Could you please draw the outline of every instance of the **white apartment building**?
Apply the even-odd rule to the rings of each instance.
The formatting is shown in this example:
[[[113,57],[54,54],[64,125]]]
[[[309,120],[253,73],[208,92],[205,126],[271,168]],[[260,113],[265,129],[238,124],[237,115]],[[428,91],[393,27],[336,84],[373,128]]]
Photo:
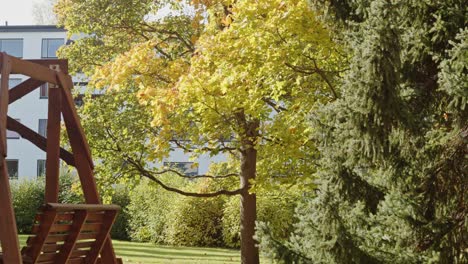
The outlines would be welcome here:
[[[67,44],[66,30],[55,26],[43,25],[33,25],[31,26],[0,26],[0,52],[5,52],[10,55],[25,59],[57,59],[56,52],[60,46]],[[9,173],[11,179],[33,179],[45,173],[45,162],[46,154],[28,141],[22,138],[16,133],[12,131],[8,131],[7,136],[8,145],[7,162]],[[33,130],[44,136],[46,135],[48,103],[48,87],[44,85],[14,103],[10,104],[8,112],[9,116],[16,119]],[[226,160],[223,156],[211,157],[207,156],[201,157],[197,162],[199,167],[193,166],[193,161],[189,161],[188,156],[184,154],[182,150],[176,149],[162,165],[169,166],[174,166],[181,169],[188,175],[205,174],[211,162],[216,162]],[[27,77],[20,75],[10,75],[9,86],[10,88],[24,81]]]

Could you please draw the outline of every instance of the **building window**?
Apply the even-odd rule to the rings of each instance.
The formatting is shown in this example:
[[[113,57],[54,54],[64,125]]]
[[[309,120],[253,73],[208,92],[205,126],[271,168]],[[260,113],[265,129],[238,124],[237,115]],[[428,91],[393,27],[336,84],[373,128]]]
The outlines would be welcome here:
[[[10,89],[16,86],[22,82],[22,79],[18,78],[10,78],[8,82],[9,89]]]
[[[40,86],[40,99],[47,99],[48,97],[48,83],[45,83]]]
[[[46,160],[40,159],[38,160],[37,161],[37,175],[38,177],[45,176],[46,172]]]
[[[56,53],[59,48],[64,44],[64,39],[42,39],[42,58],[57,58],[57,54]]]
[[[19,57],[17,58],[22,58],[23,56],[23,39],[0,39],[0,52],[5,52],[12,56]]]
[[[47,119],[39,119],[38,132],[41,136],[46,137],[47,135]]]
[[[10,179],[18,179],[18,165],[19,161],[17,160],[6,160],[8,174]]]
[[[17,132],[9,130],[7,130],[6,137],[7,135],[7,139],[19,139],[20,137],[20,136]],[[19,122],[20,122],[20,119],[14,119]]]
[[[179,171],[187,176],[194,176],[198,175],[198,165],[197,165],[193,162],[165,162],[162,164],[166,167],[168,167]]]

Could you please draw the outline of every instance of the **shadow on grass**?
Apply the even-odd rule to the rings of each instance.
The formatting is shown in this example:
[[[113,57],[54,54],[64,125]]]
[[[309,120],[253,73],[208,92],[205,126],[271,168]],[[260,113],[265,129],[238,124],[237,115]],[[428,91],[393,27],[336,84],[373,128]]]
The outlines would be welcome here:
[[[131,248],[154,247],[160,249],[158,250],[171,251],[197,251],[197,252],[201,251],[222,254],[227,254],[238,255],[239,251],[235,249],[221,248],[198,247],[190,247],[162,245],[140,242],[133,242],[117,240],[113,240],[114,247],[119,248]]]
[[[178,247],[163,245],[158,245],[149,243],[133,242],[114,240],[113,242],[116,253],[119,257],[122,257],[125,262],[134,263],[198,263],[240,263],[240,252],[235,250],[222,248],[208,248],[186,247]],[[23,246],[28,235],[20,235],[20,242]]]
[[[203,252],[201,248],[200,252],[187,252],[183,250],[177,251],[172,250],[170,251],[162,250],[156,247],[148,249],[136,248],[121,246],[115,246],[116,251],[120,253],[120,255],[127,255],[126,251],[127,252],[136,253],[147,255],[153,255],[172,256],[176,255],[179,256],[205,258],[224,258],[237,257],[237,254],[212,254],[209,252]]]

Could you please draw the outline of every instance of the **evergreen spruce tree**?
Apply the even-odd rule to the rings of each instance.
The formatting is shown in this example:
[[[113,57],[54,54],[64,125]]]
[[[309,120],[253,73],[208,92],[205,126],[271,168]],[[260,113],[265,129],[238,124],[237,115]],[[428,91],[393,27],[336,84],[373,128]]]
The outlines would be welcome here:
[[[297,211],[299,222],[288,244],[281,244],[268,234],[268,228],[262,224],[259,229],[262,246],[286,263],[468,263],[468,223],[467,219],[468,167],[467,163],[468,145],[468,30],[467,23],[468,5],[463,0],[414,0],[400,1],[378,0],[352,0],[340,1],[316,0],[312,4],[338,33],[349,49],[350,55],[349,68],[343,76],[339,99],[312,114],[312,124],[321,155],[319,165],[317,187]]]

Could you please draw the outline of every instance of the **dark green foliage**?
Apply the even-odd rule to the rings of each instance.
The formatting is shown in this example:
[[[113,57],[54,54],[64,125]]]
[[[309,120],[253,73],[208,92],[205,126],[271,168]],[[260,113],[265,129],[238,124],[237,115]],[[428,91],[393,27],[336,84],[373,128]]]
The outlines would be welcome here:
[[[165,237],[165,229],[170,220],[167,217],[171,209],[172,201],[176,200],[177,194],[163,190],[162,188],[146,179],[143,179],[130,193],[130,202],[127,208],[130,217],[129,222],[129,232],[131,239],[135,241],[159,243],[163,244],[167,243]],[[180,187],[181,186],[176,184],[178,179],[173,178],[171,186],[176,186]],[[170,179],[165,178],[166,180],[170,181]]]
[[[59,202],[62,203],[72,203],[70,204],[84,203],[84,198],[79,180],[75,175],[62,169],[59,180]]]
[[[43,205],[45,197],[45,180],[42,176],[41,178],[29,180],[11,181],[10,183],[13,202],[13,206],[15,211],[17,226],[19,233],[30,233],[31,231],[34,218],[41,206]],[[78,178],[66,171],[62,169],[59,181],[59,203],[79,203],[83,201],[81,190]]]
[[[341,35],[351,54],[349,69],[344,75],[340,86],[341,98],[313,114],[312,122],[321,154],[316,195],[297,209],[298,222],[294,233],[287,244],[279,243],[262,227],[262,245],[270,247],[272,255],[283,258],[286,263],[397,263],[466,263],[468,259],[466,250],[468,235],[466,191],[468,187],[467,145],[468,141],[468,45],[466,23],[468,8],[465,1],[449,0],[407,1],[362,0],[358,1],[312,1],[317,10],[329,9],[327,20]]]
[[[299,198],[299,191],[295,188],[285,191],[261,191],[257,193],[257,221],[264,225],[268,223],[269,231],[277,240],[286,241],[293,229],[293,224],[295,223],[294,210],[297,204]],[[240,224],[239,226],[240,214],[239,207],[240,201],[240,197],[234,196],[228,198],[223,209],[223,217],[222,221],[224,244],[229,247],[236,248],[240,247]]]
[[[114,239],[125,240],[129,240],[130,236],[128,231],[129,227],[130,216],[127,208],[130,203],[129,191],[123,186],[116,186],[113,191],[115,192],[112,194],[111,203],[114,204],[119,205],[121,208],[112,227],[111,232],[111,237]]]
[[[44,182],[41,178],[40,180],[32,180],[10,181],[13,203],[16,219],[18,231],[20,233],[30,233],[31,231],[34,218],[38,210],[44,201]]]

